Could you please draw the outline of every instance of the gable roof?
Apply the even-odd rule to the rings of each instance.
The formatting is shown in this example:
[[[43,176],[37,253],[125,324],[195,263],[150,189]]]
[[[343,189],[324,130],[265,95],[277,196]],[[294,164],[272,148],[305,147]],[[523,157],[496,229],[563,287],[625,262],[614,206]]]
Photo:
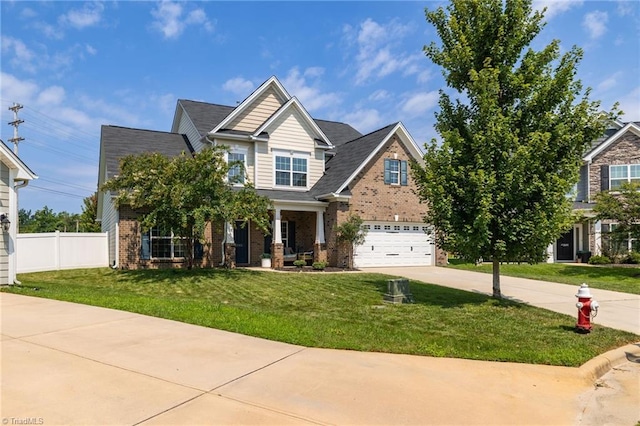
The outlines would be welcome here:
[[[267,128],[290,109],[297,109],[302,115],[304,119],[316,133],[320,140],[315,142],[320,142],[320,146],[325,149],[329,148],[333,148],[333,146],[328,138],[302,105],[295,96],[283,105],[256,130],[253,135],[256,137],[266,132]]]
[[[0,161],[5,164],[11,169],[17,169],[16,179],[21,180],[31,180],[39,178],[4,142],[5,141],[0,140]]]
[[[187,138],[182,134],[107,125],[102,125],[101,132],[99,185],[119,173],[120,161],[123,157],[130,155],[137,155],[145,153],[160,153],[170,158],[178,156],[183,152],[193,154],[194,150]]]
[[[188,115],[201,136],[205,135],[209,132],[225,119],[234,109],[234,107],[182,99],[178,100],[178,105],[181,106]]]
[[[633,122],[629,122],[617,131],[614,129],[608,129],[607,133],[605,133],[609,136],[594,147],[583,158],[583,160],[589,162],[593,160],[594,158],[605,150],[629,131],[640,137],[640,124]]]
[[[315,184],[311,190],[316,197],[323,198],[332,194],[347,194],[349,184],[367,165],[370,161],[391,138],[396,135],[417,161],[422,161],[420,150],[401,122],[397,122],[353,140],[342,144],[337,147],[335,156],[328,161],[325,167],[325,175]]]

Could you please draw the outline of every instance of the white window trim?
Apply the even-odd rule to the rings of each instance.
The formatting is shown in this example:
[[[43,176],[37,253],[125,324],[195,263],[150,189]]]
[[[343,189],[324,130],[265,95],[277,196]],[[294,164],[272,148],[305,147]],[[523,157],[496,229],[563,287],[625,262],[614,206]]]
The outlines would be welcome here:
[[[627,167],[627,173],[626,182],[629,183],[631,182],[631,179],[640,179],[640,176],[631,178],[631,167],[636,166],[640,167],[640,164],[616,164],[612,165],[609,165],[609,189],[613,192],[617,192],[618,188],[612,189],[612,181],[622,181],[626,178],[612,178],[612,167]]]
[[[186,256],[175,256],[175,241],[176,239],[180,240],[184,242],[187,239],[184,237],[176,237],[172,230],[170,236],[154,236],[152,231],[156,227],[149,229],[149,259],[154,260],[177,260],[184,259]],[[153,257],[153,239],[158,240],[170,240],[170,257]]]
[[[311,153],[307,152],[288,150],[280,150],[272,149],[272,163],[273,185],[274,188],[286,188],[292,190],[300,190],[305,191],[309,189],[310,181],[310,165]],[[276,157],[287,157],[291,159],[289,172],[291,185],[282,185],[276,184]],[[306,162],[306,186],[293,186],[293,158],[304,159]]]
[[[233,146],[229,151],[230,152],[225,153],[225,160],[228,164],[229,160],[229,154],[240,154],[244,155],[244,159],[243,163],[244,167],[244,174],[245,172],[244,181],[248,180],[247,179],[247,168],[248,148],[246,147]],[[244,186],[244,182],[239,183],[235,183],[234,186],[240,187]],[[226,178],[228,180],[228,173]]]
[[[394,170],[389,169],[389,174],[390,180],[389,185],[397,186],[401,186],[401,160],[397,159],[389,159],[390,161],[389,165],[394,164],[398,165],[397,166],[397,171],[392,171]],[[396,182],[393,182],[393,176],[396,176],[397,180]]]

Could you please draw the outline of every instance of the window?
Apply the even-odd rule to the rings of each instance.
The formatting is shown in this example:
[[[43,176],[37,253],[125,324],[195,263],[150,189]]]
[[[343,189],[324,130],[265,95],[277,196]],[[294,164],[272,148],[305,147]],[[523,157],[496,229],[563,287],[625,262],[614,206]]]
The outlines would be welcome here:
[[[381,226],[379,225],[374,225],[374,230],[380,230],[381,228]]]
[[[284,247],[289,247],[289,230],[288,221],[281,221],[281,239]]]
[[[391,226],[389,225],[384,225],[384,230],[391,230]]]
[[[232,164],[229,169],[228,176],[229,182],[243,184],[245,177],[244,171],[245,159],[245,154],[237,152],[230,152],[228,155],[228,163]]]
[[[633,165],[610,165],[610,184],[609,188],[612,190],[618,189],[622,184],[626,182],[633,183],[640,183],[640,164]]]
[[[275,157],[275,184],[278,186],[289,186],[307,188],[307,159],[299,157],[293,155],[289,156],[279,156],[281,155]]]
[[[407,161],[402,160],[390,159],[384,159],[384,184],[407,186]]]
[[[405,225],[403,228],[404,231],[408,231],[410,230],[410,226]]]
[[[605,230],[605,239],[608,240],[609,248],[613,254],[619,254],[633,251],[640,252],[640,239],[633,238],[631,233],[619,235],[614,234],[619,224],[614,223],[609,225],[608,230]],[[603,225],[604,228],[607,225]]]
[[[396,225],[394,225],[394,231],[398,231],[400,230],[400,226]]]
[[[183,258],[186,254],[186,243],[184,238],[175,237],[171,231],[166,231],[161,228],[155,227],[149,231],[142,234],[142,248],[141,259],[166,259]]]

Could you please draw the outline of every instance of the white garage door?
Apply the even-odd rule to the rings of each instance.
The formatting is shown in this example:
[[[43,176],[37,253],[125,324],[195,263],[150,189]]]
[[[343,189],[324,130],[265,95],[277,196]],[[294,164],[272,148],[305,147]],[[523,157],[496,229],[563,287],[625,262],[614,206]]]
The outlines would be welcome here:
[[[426,232],[429,228],[422,223],[375,222],[366,222],[365,227],[369,228],[364,244],[356,247],[354,255],[354,263],[356,267],[397,266],[427,266],[433,264],[433,236]]]

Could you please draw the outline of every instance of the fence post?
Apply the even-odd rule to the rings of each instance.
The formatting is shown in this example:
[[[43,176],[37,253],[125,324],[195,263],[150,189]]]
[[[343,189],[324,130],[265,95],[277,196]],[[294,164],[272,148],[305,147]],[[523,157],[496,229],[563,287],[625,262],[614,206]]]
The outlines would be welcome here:
[[[54,251],[55,266],[56,270],[60,270],[60,231],[56,229],[55,234],[55,253]]]

